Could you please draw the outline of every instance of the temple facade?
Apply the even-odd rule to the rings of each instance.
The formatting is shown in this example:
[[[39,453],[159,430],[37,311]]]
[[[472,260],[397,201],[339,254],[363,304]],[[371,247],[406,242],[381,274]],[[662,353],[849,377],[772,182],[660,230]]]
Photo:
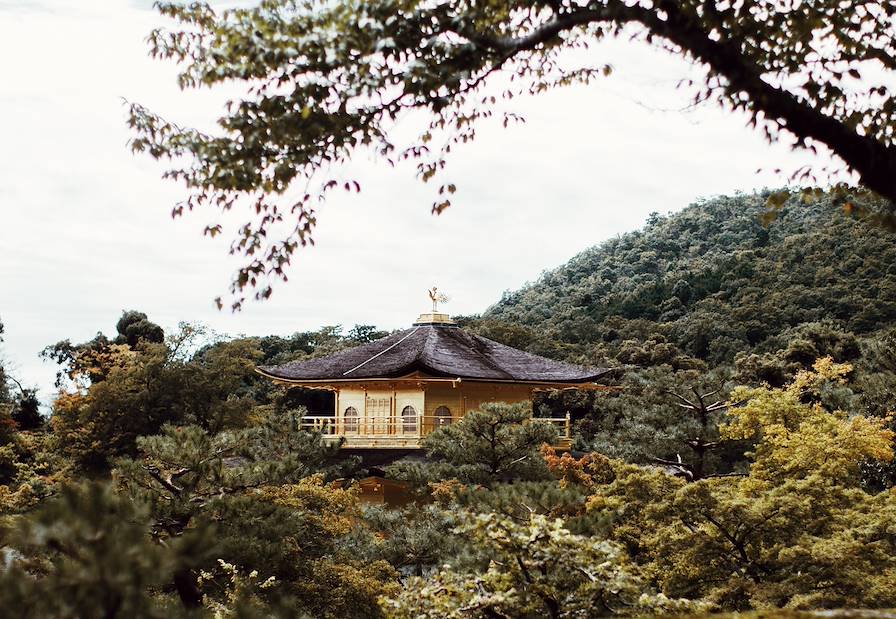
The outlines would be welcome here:
[[[426,435],[438,428],[452,423],[488,402],[531,402],[535,391],[563,389],[603,389],[612,369],[579,366],[555,361],[518,350],[468,332],[457,326],[446,314],[435,312],[420,315],[412,327],[376,341],[320,358],[257,369],[259,373],[285,385],[333,392],[333,411],[304,417],[302,423],[342,442],[345,449],[418,449]],[[567,416],[544,419],[559,426],[562,447],[568,447],[571,433]]]

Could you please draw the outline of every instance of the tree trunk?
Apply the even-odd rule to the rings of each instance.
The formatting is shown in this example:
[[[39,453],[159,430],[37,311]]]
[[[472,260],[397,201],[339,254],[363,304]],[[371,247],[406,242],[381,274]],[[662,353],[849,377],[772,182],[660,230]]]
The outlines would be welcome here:
[[[188,568],[180,568],[174,575],[174,584],[180,599],[184,607],[188,609],[193,609],[201,607],[203,603],[203,595],[196,583],[196,578],[192,570]]]

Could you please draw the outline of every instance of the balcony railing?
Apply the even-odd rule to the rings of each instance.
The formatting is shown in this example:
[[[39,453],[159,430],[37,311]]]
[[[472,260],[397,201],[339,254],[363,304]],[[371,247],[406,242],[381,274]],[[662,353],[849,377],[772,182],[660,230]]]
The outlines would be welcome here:
[[[441,427],[447,426],[456,421],[445,417],[429,416],[416,416],[412,417],[386,416],[360,417],[356,419],[345,419],[330,415],[311,415],[302,417],[301,428],[319,432],[326,437],[337,439],[344,439],[343,446],[351,448],[386,447],[422,447],[422,438]],[[550,423],[558,428],[559,434],[557,447],[568,448],[571,443],[571,419],[568,413],[565,417],[535,417],[530,420]]]

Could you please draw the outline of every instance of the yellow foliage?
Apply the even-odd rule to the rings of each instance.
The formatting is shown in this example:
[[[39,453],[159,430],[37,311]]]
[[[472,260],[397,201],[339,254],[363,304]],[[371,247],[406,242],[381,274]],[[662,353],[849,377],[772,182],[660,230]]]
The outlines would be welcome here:
[[[76,353],[74,362],[68,373],[70,379],[78,385],[88,384],[102,379],[115,369],[125,368],[135,360],[138,353],[125,344],[111,344],[100,348],[87,347]]]
[[[851,418],[842,411],[829,412],[814,399],[825,382],[842,383],[852,368],[847,364],[836,364],[829,358],[817,360],[812,370],[799,372],[792,383],[783,389],[740,387],[732,393],[732,402],[742,402],[731,406],[728,422],[719,427],[722,438],[737,440],[759,440],[755,450],[750,454],[754,460],[750,476],[756,480],[772,480],[784,478],[800,478],[816,472],[844,483],[857,481],[861,462],[867,458],[887,462],[893,459],[893,441],[896,434],[887,428],[885,419],[856,416]]]
[[[345,535],[353,529],[359,515],[359,502],[354,488],[346,489],[325,482],[323,474],[315,474],[301,480],[297,483],[277,486],[266,486],[259,489],[257,495],[260,500],[295,509],[304,513],[311,523],[332,536]]]
[[[616,464],[616,480],[596,487],[588,502],[589,509],[613,522],[610,536],[624,545],[665,595],[707,600],[717,609],[812,608],[837,606],[892,607],[896,602],[896,490],[873,495],[860,488],[860,465],[868,459],[892,460],[894,433],[885,427],[886,420],[857,416],[827,410],[819,401],[827,388],[842,384],[851,368],[824,358],[784,388],[737,388],[727,422],[721,429],[723,438],[754,440],[751,469],[745,477],[724,477],[685,483],[655,470]]]
[[[811,392],[815,393],[820,385],[825,381],[829,381],[846,384],[848,375],[853,371],[853,366],[847,363],[839,364],[834,362],[832,358],[829,356],[818,359],[814,362],[812,370],[800,370],[786,390],[801,394]]]
[[[312,577],[295,585],[304,599],[319,599],[318,617],[363,617],[380,616],[377,610],[377,601],[381,596],[392,597],[399,593],[398,574],[390,564],[381,560],[365,563],[352,564],[323,559],[314,562],[312,566]]]
[[[24,512],[34,507],[38,502],[40,497],[37,496],[30,485],[26,483],[14,488],[7,485],[0,485],[0,514],[7,514]]]
[[[44,432],[32,432],[22,431],[16,433],[14,441],[0,447],[0,467],[8,481],[5,485],[0,485],[0,515],[20,513],[31,510],[43,499],[55,493],[60,484],[69,479],[71,473],[69,464],[55,452],[55,437]]]

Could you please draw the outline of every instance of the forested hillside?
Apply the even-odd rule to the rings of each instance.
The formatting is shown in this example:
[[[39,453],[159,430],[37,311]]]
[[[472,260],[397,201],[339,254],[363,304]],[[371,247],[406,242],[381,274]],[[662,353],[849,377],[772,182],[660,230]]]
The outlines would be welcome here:
[[[732,363],[738,353],[773,351],[788,343],[799,329],[810,323],[826,322],[839,331],[862,335],[892,326],[896,315],[896,237],[888,230],[851,218],[829,200],[807,205],[793,200],[767,227],[762,224],[767,196],[758,194],[719,198],[698,203],[672,216],[654,216],[642,230],[626,234],[583,252],[564,265],[543,275],[537,282],[505,296],[484,314],[485,321],[505,321],[525,326],[517,337],[529,337],[528,347],[548,352],[560,345],[563,355],[587,360],[606,355],[631,363],[650,364],[663,359],[628,353],[626,339],[667,342],[688,355],[714,365]]]
[[[570,394],[543,397],[540,404],[554,413],[569,409],[579,421],[579,446],[641,462],[693,457],[684,442],[700,432],[697,415],[684,412],[676,395],[715,392],[713,400],[726,398],[735,384],[782,386],[821,357],[852,364],[851,389],[837,391],[837,406],[853,412],[882,416],[896,406],[896,235],[889,228],[852,216],[829,195],[809,204],[793,198],[768,222],[767,193],[717,198],[697,203],[671,216],[652,216],[644,228],[593,247],[516,292],[508,293],[480,317],[465,318],[466,325],[491,338],[544,355],[589,364],[611,363],[628,367],[619,393],[611,397]],[[866,211],[877,206],[860,204]]]

